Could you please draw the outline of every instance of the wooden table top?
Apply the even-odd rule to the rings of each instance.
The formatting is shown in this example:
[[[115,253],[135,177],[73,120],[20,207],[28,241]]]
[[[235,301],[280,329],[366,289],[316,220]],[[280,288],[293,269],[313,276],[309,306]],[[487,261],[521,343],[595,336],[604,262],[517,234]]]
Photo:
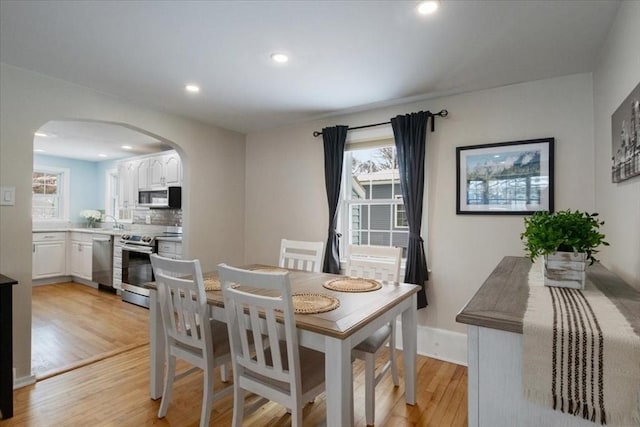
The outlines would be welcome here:
[[[314,273],[296,270],[289,270],[289,277],[291,285],[292,293],[319,293],[333,296],[339,299],[340,303],[339,307],[328,312],[313,314],[295,314],[297,328],[308,330],[343,339],[353,334],[369,322],[393,306],[417,293],[420,288],[416,285],[381,281],[382,287],[376,291],[364,292],[340,292],[327,289],[322,286],[326,281],[342,276],[325,273]],[[208,304],[220,307],[224,307],[222,291],[206,291]],[[218,275],[217,271],[202,273],[205,279],[211,278],[217,279]],[[271,267],[263,265],[241,266],[248,269],[262,267]],[[151,289],[155,289],[155,283],[151,282],[145,285]]]
[[[456,321],[467,324],[518,333],[522,333],[522,323],[526,309],[529,291],[528,280],[528,274],[532,264],[528,258],[508,256],[503,258],[478,291],[456,317]],[[586,270],[587,278],[612,301],[629,322],[636,333],[640,336],[640,292],[633,288],[617,276],[597,262]]]

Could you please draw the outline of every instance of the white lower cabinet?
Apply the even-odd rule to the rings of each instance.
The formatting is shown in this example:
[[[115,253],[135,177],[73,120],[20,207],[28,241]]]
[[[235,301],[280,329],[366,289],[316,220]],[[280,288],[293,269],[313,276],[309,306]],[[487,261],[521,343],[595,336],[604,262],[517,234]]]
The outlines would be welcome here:
[[[122,283],[122,245],[118,236],[114,236],[113,255],[113,287],[116,289],[122,289],[121,285]]]
[[[182,259],[182,243],[178,242],[159,240],[158,243],[158,255],[164,257],[174,259]]]
[[[69,267],[69,274],[90,281],[92,278],[92,261],[93,233],[71,232],[70,234]]]
[[[38,279],[65,275],[66,269],[66,233],[62,232],[53,232],[51,233],[33,233],[32,238],[32,279]]]

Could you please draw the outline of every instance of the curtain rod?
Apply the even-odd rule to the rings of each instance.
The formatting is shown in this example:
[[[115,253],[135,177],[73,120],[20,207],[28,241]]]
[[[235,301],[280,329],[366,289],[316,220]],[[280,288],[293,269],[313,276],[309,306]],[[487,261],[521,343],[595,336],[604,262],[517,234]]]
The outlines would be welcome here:
[[[434,119],[436,116],[444,118],[448,116],[448,110],[444,109],[437,113],[432,113],[429,111],[425,112],[429,115],[428,116],[432,117],[431,126],[431,130],[433,133],[435,129],[433,117]],[[365,125],[354,127],[350,127],[346,130],[354,130],[368,128],[389,124],[392,122],[388,121],[386,122],[377,123],[373,124]],[[314,131],[312,136],[317,137],[323,134],[322,132]]]

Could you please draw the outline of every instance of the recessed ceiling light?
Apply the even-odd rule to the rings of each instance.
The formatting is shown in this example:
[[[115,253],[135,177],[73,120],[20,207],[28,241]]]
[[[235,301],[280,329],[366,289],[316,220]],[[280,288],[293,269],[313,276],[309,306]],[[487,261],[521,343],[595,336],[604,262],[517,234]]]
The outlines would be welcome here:
[[[35,132],[34,135],[40,137],[48,137],[49,135],[45,133],[41,132]]]
[[[126,150],[130,150],[134,147],[127,145],[122,145],[121,148]]]
[[[417,9],[418,13],[422,14],[423,15],[428,15],[433,13],[437,11],[439,7],[439,1],[435,0],[425,0],[427,1],[422,1],[418,4]]]
[[[289,59],[287,55],[282,53],[275,53],[271,54],[271,59],[275,62],[280,63],[284,63],[288,62]]]
[[[198,85],[192,84],[187,84],[186,86],[185,84],[185,89],[187,92],[194,93],[198,93],[200,92],[200,88]]]
[[[41,149],[35,149],[32,151],[40,153],[42,152],[45,152],[45,150]]]
[[[107,155],[102,153],[101,153],[97,155],[99,156],[97,157],[101,157],[103,158],[107,157]]]

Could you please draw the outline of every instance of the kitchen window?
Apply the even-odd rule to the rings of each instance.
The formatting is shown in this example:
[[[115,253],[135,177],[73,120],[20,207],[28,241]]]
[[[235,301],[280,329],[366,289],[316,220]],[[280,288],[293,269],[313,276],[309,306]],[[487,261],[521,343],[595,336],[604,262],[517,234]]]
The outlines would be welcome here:
[[[32,177],[32,219],[35,221],[68,221],[69,217],[68,208],[69,180],[70,170],[65,168],[57,168],[45,166],[34,166]]]
[[[408,225],[406,219],[406,212],[401,192],[395,146],[391,140],[376,145],[366,144],[353,144],[347,147],[344,156],[342,192],[343,196],[340,214],[340,225],[342,232],[341,254],[345,254],[347,245],[371,245],[403,248],[403,257],[406,256],[408,241]]]

